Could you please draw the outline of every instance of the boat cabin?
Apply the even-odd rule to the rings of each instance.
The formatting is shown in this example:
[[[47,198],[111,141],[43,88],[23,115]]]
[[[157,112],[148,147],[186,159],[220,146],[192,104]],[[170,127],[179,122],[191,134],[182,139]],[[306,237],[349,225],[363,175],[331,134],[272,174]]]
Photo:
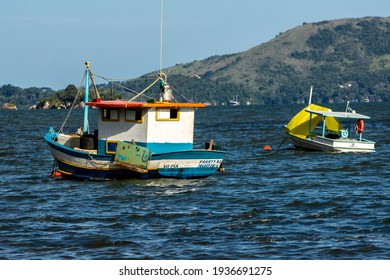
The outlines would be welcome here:
[[[96,101],[88,102],[87,105],[91,107],[97,107],[99,111],[98,116],[98,121],[97,141],[97,154],[115,154],[118,141],[136,142],[136,144],[150,149],[151,153],[160,153],[187,150],[191,150],[193,146],[194,122],[194,113],[196,108],[204,108],[205,104],[195,103],[145,102],[133,102],[117,100],[113,101]]]
[[[309,128],[313,127],[312,122],[318,123],[318,120],[316,121],[313,119],[318,116],[322,118],[322,132],[319,134],[323,137],[332,138],[350,138],[351,133],[352,131],[352,127],[351,120],[365,120],[370,119],[370,117],[354,112],[334,112],[330,110],[326,111],[307,109],[306,112],[310,113]],[[346,128],[343,128],[337,119],[344,119],[348,120]],[[331,130],[336,131],[336,134],[326,135],[327,129]],[[312,138],[311,137],[312,132],[310,128],[308,131],[308,138]],[[359,134],[359,141],[362,141],[362,131]]]

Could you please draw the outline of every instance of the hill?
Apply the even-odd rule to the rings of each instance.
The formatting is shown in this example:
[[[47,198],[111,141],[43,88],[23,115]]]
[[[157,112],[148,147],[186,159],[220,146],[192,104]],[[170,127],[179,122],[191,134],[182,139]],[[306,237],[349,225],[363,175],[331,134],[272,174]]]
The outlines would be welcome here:
[[[321,103],[350,101],[389,101],[390,67],[390,18],[377,18],[369,17],[358,19],[345,19],[315,23],[306,23],[280,34],[270,41],[255,47],[247,51],[230,55],[214,56],[204,60],[175,66],[164,70],[170,76],[179,75],[183,76],[200,75],[199,88],[203,93],[203,98],[207,99],[214,91],[209,92],[207,85],[214,85],[210,88],[223,89],[222,96],[213,96],[214,100],[221,102],[234,95],[238,94],[241,100],[259,104],[268,103],[288,104],[306,102],[309,88],[313,84],[315,93],[314,97],[316,102]]]
[[[279,34],[273,39],[243,52],[233,54],[213,56],[203,60],[177,65],[163,70],[167,75],[174,90],[175,96],[184,94],[186,98],[201,102],[209,102],[215,104],[225,104],[236,95],[242,104],[279,104],[306,103],[310,86],[314,86],[313,102],[321,103],[344,102],[348,100],[354,102],[375,102],[390,101],[390,18],[366,17],[367,18],[331,20],[314,23],[304,23],[300,26]],[[124,99],[132,96],[124,87],[140,92],[151,80],[138,80],[122,82],[118,87],[111,83],[98,86],[99,91],[111,96],[121,95]],[[18,105],[40,98],[39,104],[46,101],[41,93],[26,91],[22,94],[18,89],[14,95],[5,96],[0,89],[0,102],[12,102]],[[61,98],[66,96],[66,102],[70,102],[69,93],[76,90],[69,87],[65,90],[58,91],[49,103],[54,107],[60,107],[60,102],[65,103]],[[158,72],[146,74],[140,78],[155,77]],[[157,92],[158,86],[151,90]]]

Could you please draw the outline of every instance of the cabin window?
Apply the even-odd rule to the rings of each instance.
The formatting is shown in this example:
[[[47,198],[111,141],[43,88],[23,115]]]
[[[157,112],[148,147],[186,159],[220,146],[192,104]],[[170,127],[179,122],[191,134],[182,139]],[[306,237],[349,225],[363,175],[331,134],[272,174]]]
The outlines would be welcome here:
[[[156,108],[156,120],[159,121],[168,121],[166,120],[178,121],[180,118],[180,112],[179,108]]]
[[[170,109],[170,119],[178,119],[178,109]]]
[[[119,111],[120,110],[116,109],[103,108],[102,111],[102,120],[105,121],[119,121]]]
[[[143,113],[142,109],[129,109],[125,111],[125,120],[129,122],[143,122]]]
[[[116,153],[117,145],[118,141],[114,141],[108,140],[106,142],[106,153],[109,154],[114,154]]]

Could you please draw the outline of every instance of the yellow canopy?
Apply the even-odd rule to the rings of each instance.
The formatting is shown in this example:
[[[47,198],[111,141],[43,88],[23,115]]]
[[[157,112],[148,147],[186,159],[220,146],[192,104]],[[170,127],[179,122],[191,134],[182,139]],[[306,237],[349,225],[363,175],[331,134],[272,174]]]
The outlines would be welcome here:
[[[331,109],[314,104],[310,104],[310,105],[306,107],[296,114],[285,127],[287,133],[300,138],[305,139],[309,133],[310,118],[310,114],[311,113],[304,111],[308,109],[322,111],[328,111]],[[337,133],[342,129],[342,126],[338,120],[334,117],[326,117],[326,129],[332,132]],[[318,115],[312,114],[312,120],[310,130],[311,133],[317,125],[324,117]]]

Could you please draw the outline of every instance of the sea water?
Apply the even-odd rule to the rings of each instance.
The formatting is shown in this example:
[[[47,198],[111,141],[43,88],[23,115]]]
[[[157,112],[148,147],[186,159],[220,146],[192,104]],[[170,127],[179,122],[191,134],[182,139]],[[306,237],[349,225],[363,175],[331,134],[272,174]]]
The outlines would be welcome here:
[[[366,121],[364,137],[376,141],[376,152],[364,154],[344,154],[296,151],[288,140],[284,141],[284,126],[303,106],[262,106],[208,107],[196,111],[194,147],[200,148],[211,139],[227,151],[224,163],[225,171],[204,179],[178,180],[173,179],[92,181],[53,179],[49,177],[54,162],[43,137],[48,126],[60,127],[67,115],[67,110],[13,111],[0,111],[0,234],[1,238],[0,259],[156,259],[319,259],[390,259],[390,122],[389,103],[360,103],[351,105],[357,112],[371,116],[371,120]],[[81,126],[82,110],[75,110],[64,127],[65,132],[73,133]],[[335,109],[343,110],[345,105],[337,105]],[[271,145],[272,151],[262,149],[267,145]],[[90,122],[92,132],[97,122]],[[96,117],[96,110],[90,110],[91,115]]]

